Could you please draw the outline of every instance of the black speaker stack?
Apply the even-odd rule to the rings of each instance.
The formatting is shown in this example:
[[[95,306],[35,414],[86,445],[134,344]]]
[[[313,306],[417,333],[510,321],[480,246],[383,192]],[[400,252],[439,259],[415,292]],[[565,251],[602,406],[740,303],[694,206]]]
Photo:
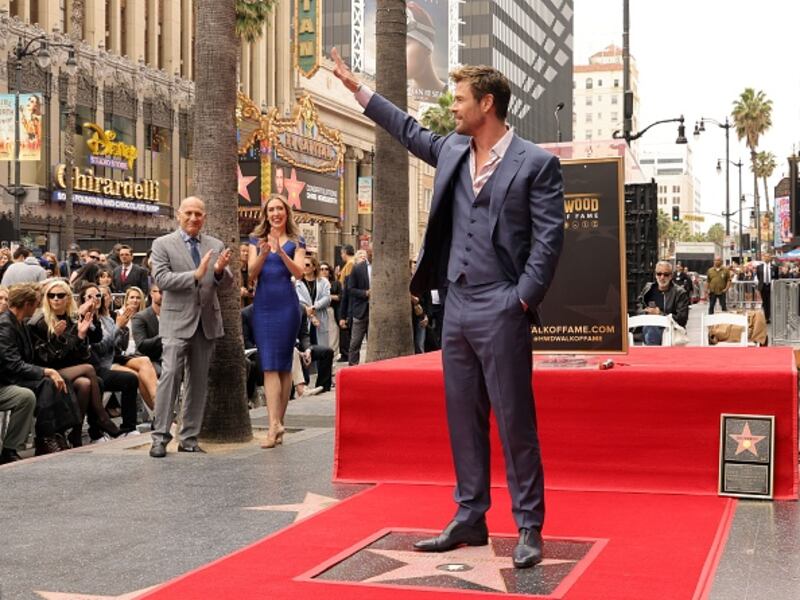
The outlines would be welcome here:
[[[636,308],[636,299],[646,283],[653,280],[655,265],[658,260],[658,210],[657,185],[654,179],[644,184],[625,184],[625,213],[627,296],[628,312],[632,315]]]

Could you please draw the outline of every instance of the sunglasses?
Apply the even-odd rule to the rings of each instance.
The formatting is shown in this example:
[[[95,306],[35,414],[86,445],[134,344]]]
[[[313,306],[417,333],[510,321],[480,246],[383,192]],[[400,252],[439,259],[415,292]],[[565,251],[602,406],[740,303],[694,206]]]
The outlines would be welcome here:
[[[46,294],[49,299],[62,299],[66,298],[67,294],[68,293],[60,292],[50,292]]]
[[[89,259],[90,258],[94,260],[99,260],[100,258],[100,256],[96,255],[89,255]]]
[[[103,295],[99,293],[97,294],[87,294],[86,297],[87,298],[101,299],[103,296]]]
[[[322,266],[324,267],[320,267],[320,270],[329,270],[329,267],[328,267]]]
[[[672,274],[673,273],[665,272],[656,272],[656,276],[659,277],[670,277]]]

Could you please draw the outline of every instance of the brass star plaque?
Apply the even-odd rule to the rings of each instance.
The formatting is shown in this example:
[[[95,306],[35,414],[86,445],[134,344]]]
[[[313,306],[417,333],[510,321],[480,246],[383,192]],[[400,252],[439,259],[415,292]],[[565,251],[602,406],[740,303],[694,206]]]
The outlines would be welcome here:
[[[769,499],[773,497],[774,451],[774,415],[745,415],[721,414],[720,451],[719,494],[728,496]]]

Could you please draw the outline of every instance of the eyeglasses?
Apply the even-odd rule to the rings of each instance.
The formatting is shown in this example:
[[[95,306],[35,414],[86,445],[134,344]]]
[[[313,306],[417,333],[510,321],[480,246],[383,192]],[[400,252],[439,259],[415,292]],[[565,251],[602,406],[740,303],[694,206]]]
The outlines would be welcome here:
[[[671,277],[672,273],[668,272],[657,272],[655,273],[657,277]]]
[[[66,298],[67,294],[68,293],[60,292],[50,292],[46,294],[49,299],[62,299]]]

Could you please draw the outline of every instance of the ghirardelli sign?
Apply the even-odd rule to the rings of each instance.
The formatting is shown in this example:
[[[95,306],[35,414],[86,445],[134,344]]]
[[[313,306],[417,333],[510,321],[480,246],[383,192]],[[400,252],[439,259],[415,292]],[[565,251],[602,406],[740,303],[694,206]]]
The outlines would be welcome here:
[[[291,117],[285,119],[271,118],[269,125],[269,135],[272,148],[280,159],[296,167],[307,169],[319,173],[336,172],[342,165],[344,154],[344,146],[341,140],[340,132],[329,129],[320,123],[316,108],[308,94],[300,97]]]

